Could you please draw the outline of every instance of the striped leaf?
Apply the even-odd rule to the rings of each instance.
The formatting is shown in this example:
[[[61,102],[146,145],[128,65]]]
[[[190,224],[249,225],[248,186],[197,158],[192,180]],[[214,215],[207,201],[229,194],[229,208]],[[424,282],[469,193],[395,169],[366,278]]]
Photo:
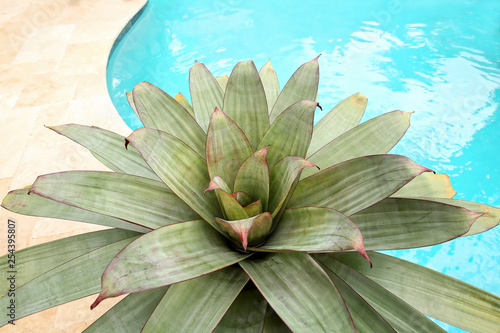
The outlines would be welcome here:
[[[189,84],[193,108],[196,120],[203,130],[206,132],[208,128],[210,120],[210,117],[216,108],[222,109],[223,101],[223,91],[219,84],[203,63],[195,62],[189,73]]]
[[[266,96],[266,98],[268,109],[268,113],[270,114],[275,103],[280,93],[280,87],[278,78],[276,73],[272,65],[270,60],[259,70],[259,75],[263,85]]]
[[[145,178],[116,173],[93,171],[69,171],[39,176],[31,188],[32,193],[64,204],[117,218],[122,219],[147,228],[154,229],[166,225],[179,222],[197,219],[200,218],[195,212],[166,187],[163,183]]]
[[[222,111],[216,109],[211,118],[207,134],[206,149],[206,154],[208,170],[211,178],[218,176],[222,178],[228,184],[229,188],[233,188],[236,175],[241,165],[253,152],[250,144],[245,135],[232,119]]]
[[[321,264],[325,271],[330,277],[333,273],[347,283],[352,288],[368,303],[398,332],[418,332],[441,333],[446,332],[431,320],[404,301],[357,271],[335,259],[332,254],[314,254],[313,257],[317,262]],[[360,330],[359,332],[365,332]]]
[[[172,285],[167,292],[154,311],[141,332],[212,332],[247,282],[249,278],[238,266],[233,267],[227,267],[223,269],[197,278]]]
[[[206,167],[206,161],[187,145],[178,139],[166,133],[153,129],[141,128],[134,131],[127,139],[141,154],[145,160],[164,182],[176,195],[216,229],[220,230],[214,219],[217,216],[222,216],[216,197],[213,193],[203,193],[210,180]]]
[[[358,125],[365,111],[368,99],[364,95],[357,93],[340,102],[331,110],[314,126],[314,130],[308,152],[306,153],[310,156],[329,142],[356,126]]]
[[[256,68],[252,61],[244,61],[237,64],[234,68],[229,78],[225,95],[224,96],[224,106],[223,110],[241,129],[245,133],[254,151],[259,143],[269,126],[269,122],[266,98],[263,86]]]
[[[304,207],[306,208],[288,209],[285,210],[277,227],[267,240],[265,244],[256,250],[277,251],[331,252],[355,250],[369,260],[364,249],[363,240],[363,236],[359,229],[351,220],[341,213],[332,209],[316,207]]]
[[[125,148],[125,137],[103,129],[75,124],[64,125],[48,127],[59,134],[63,135],[90,150],[93,155],[97,158],[105,165],[112,170],[116,172],[139,176],[149,178],[156,180],[160,180],[156,174],[151,169],[144,160],[138,151],[133,147]]]
[[[385,250],[404,249],[428,246],[442,243],[460,236],[467,232],[476,219],[482,215],[458,207],[424,200],[388,198],[351,216],[352,221],[359,227],[365,239],[365,247],[369,250]]]
[[[260,200],[264,210],[268,208],[267,207],[269,196],[269,169],[266,157],[267,155],[267,147],[264,148],[255,152],[242,163],[237,173],[234,185],[234,191],[237,192],[241,191],[249,195],[252,200]]]
[[[373,268],[370,268],[356,257],[349,253],[331,254],[345,264],[355,269],[402,299],[426,315],[445,322],[471,332],[497,332],[500,325],[500,297],[494,295],[461,281],[419,265],[403,260],[376,252],[368,252],[373,261]]]
[[[259,150],[269,145],[268,161],[271,170],[276,163],[286,156],[297,156],[305,158],[306,154],[311,138],[313,127],[314,112],[316,108],[316,103],[311,101],[303,100],[292,105],[283,111],[265,134],[258,146]]]
[[[155,230],[142,236],[121,251],[109,264],[102,276],[101,291],[91,308],[95,307],[104,299],[128,293],[138,292],[150,289],[173,284],[213,272],[243,260],[249,256],[230,249],[222,236],[201,219],[167,226]]]
[[[147,82],[141,82],[134,87],[133,96],[137,111],[143,124],[147,127],[161,130],[178,138],[187,144],[199,154],[203,156],[205,151],[205,143],[206,137],[205,133],[194,119],[185,108],[169,95],[158,87]]]
[[[16,213],[32,216],[36,216],[54,218],[88,223],[134,231],[143,233],[148,232],[152,229],[126,221],[105,215],[100,214],[71,206],[55,201],[39,196],[33,193],[28,194],[30,187],[9,192],[2,202],[2,207]]]
[[[300,66],[288,81],[278,97],[269,116],[270,122],[272,124],[284,110],[293,104],[299,101],[304,100],[316,101],[319,81],[319,70],[318,57]]]
[[[309,206],[324,207],[335,209],[349,216],[386,198],[392,194],[421,173],[431,171],[403,156],[397,155],[373,155],[350,160],[329,168],[300,181],[287,207],[292,208]]]
[[[339,293],[325,272],[307,253],[298,252],[270,254],[262,258],[240,262],[240,266],[245,270],[261,293],[276,312],[292,331],[303,332],[355,332],[354,325],[347,309]]]
[[[136,237],[132,237],[105,246],[75,258],[39,276],[35,279],[16,289],[16,320],[34,313],[87,296],[97,293],[99,290],[101,275],[104,270],[114,256]],[[5,310],[9,304],[12,298],[7,295],[0,299],[0,306]],[[4,315],[0,317],[0,326],[5,325],[10,318]]]
[[[399,111],[393,111],[369,120],[355,127],[342,135],[331,141],[316,152],[308,156],[308,160],[313,163],[324,169],[348,160],[364,156],[388,153],[400,140],[410,125],[410,113]],[[317,171],[311,169],[304,172],[302,178],[308,177]]]

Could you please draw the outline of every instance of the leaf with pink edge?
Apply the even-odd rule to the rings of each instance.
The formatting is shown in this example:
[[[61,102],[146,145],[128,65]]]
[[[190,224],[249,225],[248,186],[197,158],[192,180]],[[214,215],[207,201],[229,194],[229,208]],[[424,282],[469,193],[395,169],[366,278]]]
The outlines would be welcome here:
[[[138,292],[154,288],[173,284],[213,272],[243,260],[250,256],[233,251],[226,243],[222,236],[202,220],[197,220],[170,225],[157,229],[144,235],[128,245],[112,260],[102,275],[101,292],[91,308],[95,307],[104,299],[128,293]]]
[[[293,104],[299,101],[304,100],[316,101],[319,81],[319,70],[318,57],[300,66],[288,81],[278,97],[269,116],[270,122],[272,124],[284,110]]]
[[[333,208],[349,216],[378,202],[388,197],[418,175],[431,170],[424,167],[403,156],[397,155],[373,155],[350,160],[321,171],[314,175],[300,181],[289,203],[287,208],[295,208],[309,206],[313,206]]]
[[[222,178],[228,185],[231,190],[234,186],[234,181],[239,168],[241,165],[253,152],[249,142],[245,135],[232,119],[222,111],[216,109],[211,116],[210,123],[207,134],[206,147],[206,155],[208,170],[211,178],[218,176]]]

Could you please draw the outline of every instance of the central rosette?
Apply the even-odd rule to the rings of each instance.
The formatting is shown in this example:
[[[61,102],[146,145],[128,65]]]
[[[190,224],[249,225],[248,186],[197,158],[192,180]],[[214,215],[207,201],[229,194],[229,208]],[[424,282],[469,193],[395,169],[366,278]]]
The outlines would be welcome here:
[[[315,166],[299,156],[283,156],[277,151],[272,153],[268,161],[268,150],[272,144],[272,130],[267,140],[265,134],[254,152],[250,142],[240,128],[223,112],[216,109],[211,116],[207,134],[206,155],[209,174],[211,178],[210,184],[205,191],[214,190],[220,205],[223,216],[216,217],[215,220],[235,246],[244,250],[262,245],[277,224],[286,205],[288,195],[292,193],[295,182],[304,167]],[[308,101],[301,101],[295,107],[300,107],[312,113],[315,107],[315,103]]]

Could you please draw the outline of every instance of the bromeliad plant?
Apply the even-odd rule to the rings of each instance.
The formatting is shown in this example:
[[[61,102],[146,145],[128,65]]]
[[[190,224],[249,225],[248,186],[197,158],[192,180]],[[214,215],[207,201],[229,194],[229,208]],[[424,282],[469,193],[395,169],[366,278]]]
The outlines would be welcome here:
[[[10,192],[1,205],[13,212],[87,222],[113,227],[107,230],[74,236],[18,251],[17,318],[101,291],[91,309],[107,298],[130,293],[90,327],[85,332],[283,332],[434,332],[443,331],[427,315],[470,331],[497,332],[500,322],[500,297],[423,267],[373,251],[427,246],[482,232],[499,224],[500,209],[480,204],[451,199],[455,194],[446,175],[433,173],[403,156],[386,154],[401,138],[409,126],[410,113],[393,111],[358,125],[367,104],[367,98],[358,93],[342,101],[313,128],[319,73],[317,58],[299,67],[281,92],[277,77],[269,62],[258,73],[252,61],[238,63],[229,77],[214,78],[205,66],[197,62],[190,71],[192,105],[180,94],[173,98],[152,84],[141,82],[127,96],[135,112],[144,125],[126,138],[99,128],[71,124],[49,128],[88,148],[95,157],[115,172],[71,171],[40,176],[31,187]],[[0,304],[5,309],[10,299],[4,294]],[[5,257],[1,268],[7,272]]]

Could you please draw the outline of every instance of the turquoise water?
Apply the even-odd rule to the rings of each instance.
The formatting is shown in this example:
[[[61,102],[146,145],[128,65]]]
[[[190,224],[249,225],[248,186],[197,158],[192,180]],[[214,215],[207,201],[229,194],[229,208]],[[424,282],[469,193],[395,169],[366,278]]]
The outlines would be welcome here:
[[[139,127],[140,123],[126,102],[125,93],[144,80],[157,85],[173,96],[179,91],[189,98],[188,72],[195,60],[205,63],[215,76],[228,75],[237,61],[253,59],[259,69],[270,58],[278,74],[282,87],[298,66],[320,54],[320,83],[318,100],[326,112],[317,112],[317,121],[339,101],[358,91],[369,97],[368,107],[363,121],[394,109],[417,112],[412,116],[412,126],[405,137],[392,152],[405,155],[432,169],[449,174],[459,199],[471,200],[500,207],[500,110],[500,1],[467,1],[284,1],[199,0],[193,1],[150,0],[142,13],[116,46],[108,64],[108,88],[118,112],[132,129]],[[415,250],[388,251],[394,255],[440,271],[494,293],[500,296],[500,227],[479,235],[455,240],[446,244]],[[450,326],[442,324],[450,332],[464,332]]]

